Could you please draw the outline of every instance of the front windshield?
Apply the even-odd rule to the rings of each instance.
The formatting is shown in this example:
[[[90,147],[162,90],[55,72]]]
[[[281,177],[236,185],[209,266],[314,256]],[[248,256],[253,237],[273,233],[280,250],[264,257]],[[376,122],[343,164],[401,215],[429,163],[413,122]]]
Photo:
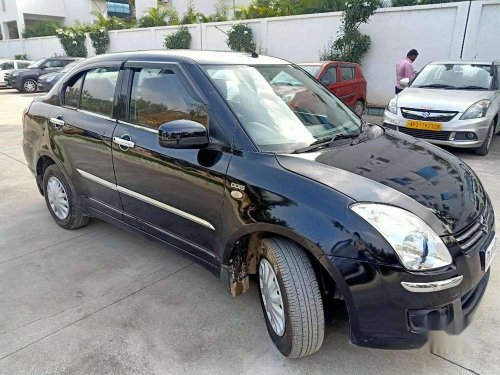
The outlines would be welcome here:
[[[205,66],[205,69],[225,98],[243,126],[256,145],[263,151],[272,152],[291,152],[310,145],[318,139],[358,133],[362,122],[342,103],[319,84],[300,69],[291,65],[234,65],[218,66]]]
[[[316,77],[319,72],[321,68],[321,66],[315,65],[299,65],[310,74]]]
[[[491,65],[477,64],[451,64],[431,64],[426,66],[412,82],[411,87],[428,88],[458,89],[465,90],[490,90],[493,78],[493,70]]]
[[[28,69],[32,69],[37,68],[45,61],[45,58],[43,58],[34,62],[28,66]]]

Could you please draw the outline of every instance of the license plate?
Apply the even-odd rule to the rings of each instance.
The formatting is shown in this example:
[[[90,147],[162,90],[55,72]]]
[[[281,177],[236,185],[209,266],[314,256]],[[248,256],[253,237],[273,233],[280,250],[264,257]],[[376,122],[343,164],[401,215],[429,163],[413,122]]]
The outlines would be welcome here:
[[[441,129],[441,123],[413,120],[408,120],[407,123],[407,127],[409,128],[425,130],[438,131],[442,130]]]
[[[485,261],[485,271],[487,271],[495,254],[496,250],[496,247],[497,237],[495,237],[490,244],[486,250],[485,253],[484,257]]]

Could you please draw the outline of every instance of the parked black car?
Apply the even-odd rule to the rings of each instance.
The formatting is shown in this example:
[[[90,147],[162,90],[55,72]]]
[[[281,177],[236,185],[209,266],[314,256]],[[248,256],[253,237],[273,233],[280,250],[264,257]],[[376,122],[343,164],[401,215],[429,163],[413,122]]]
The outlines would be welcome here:
[[[77,60],[72,62],[67,65],[60,71],[51,73],[43,74],[38,77],[37,84],[37,89],[42,92],[49,91],[58,81],[62,77],[68,72],[76,66],[81,60]]]
[[[458,333],[467,326],[487,286],[495,246],[494,213],[488,196],[474,172],[461,160],[431,144],[379,126],[367,124],[301,68],[280,59],[235,53],[189,51],[154,51],[103,55],[88,59],[62,78],[49,94],[36,98],[24,114],[24,154],[54,221],[63,228],[75,229],[85,225],[92,216],[149,236],[184,251],[221,278],[235,297],[249,288],[249,275],[257,274],[264,317],[271,338],[284,356],[301,357],[319,350],[324,333],[324,307],[335,299],[344,301],[348,311],[351,342],[363,346],[389,348],[417,348],[426,342],[429,329]],[[292,92],[279,86],[285,76],[296,83]]]
[[[32,64],[26,69],[19,69],[11,72],[5,76],[5,81],[8,87],[17,89],[19,91],[26,93],[37,92],[37,80],[40,75],[49,73],[58,72],[70,63],[78,60],[82,60],[81,58],[71,57],[51,57],[49,58],[44,58],[37,61]]]

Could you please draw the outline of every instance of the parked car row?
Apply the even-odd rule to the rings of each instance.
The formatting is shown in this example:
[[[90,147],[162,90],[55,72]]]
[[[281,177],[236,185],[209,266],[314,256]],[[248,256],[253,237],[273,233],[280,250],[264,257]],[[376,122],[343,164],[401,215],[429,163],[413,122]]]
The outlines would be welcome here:
[[[59,72],[70,63],[83,60],[81,58],[69,57],[50,57],[48,58],[44,58],[32,63],[24,69],[12,70],[4,74],[4,79],[7,87],[14,88],[23,93],[35,93],[38,89],[38,80],[43,75]],[[48,84],[45,78],[42,82],[42,89],[44,84]]]
[[[312,354],[322,346],[325,328],[324,306],[336,300],[345,303],[349,317],[349,338],[356,345],[383,348],[418,348],[426,342],[429,331],[442,330],[456,335],[468,326],[487,286],[496,243],[494,208],[478,177],[464,162],[440,148],[389,128],[366,123],[302,68],[280,59],[237,53],[168,50],[104,55],[87,59],[62,77],[48,94],[36,97],[23,114],[23,147],[28,166],[55,222],[64,229],[75,229],[86,225],[90,217],[97,217],[180,249],[221,278],[234,297],[248,290],[250,274],[256,276],[265,325],[274,344],[283,355],[294,358]],[[475,119],[489,110],[483,104],[461,112]],[[395,102],[396,114],[403,109]]]

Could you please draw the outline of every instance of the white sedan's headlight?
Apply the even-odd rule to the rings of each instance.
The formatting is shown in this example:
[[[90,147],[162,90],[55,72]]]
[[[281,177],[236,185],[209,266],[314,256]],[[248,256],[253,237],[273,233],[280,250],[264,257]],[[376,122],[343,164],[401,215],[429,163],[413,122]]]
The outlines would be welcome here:
[[[439,268],[452,264],[452,258],[447,248],[441,239],[425,222],[415,215],[403,209],[396,207],[382,204],[370,203],[359,203],[351,206],[351,209],[368,222],[386,239],[393,248],[405,268],[414,271],[421,271]]]
[[[397,113],[397,95],[390,100],[390,101],[387,107],[387,111],[396,115]]]
[[[484,99],[486,100],[481,100],[477,102],[472,105],[464,112],[460,118],[460,119],[464,120],[469,119],[473,119],[480,118],[485,116],[492,101]]]

